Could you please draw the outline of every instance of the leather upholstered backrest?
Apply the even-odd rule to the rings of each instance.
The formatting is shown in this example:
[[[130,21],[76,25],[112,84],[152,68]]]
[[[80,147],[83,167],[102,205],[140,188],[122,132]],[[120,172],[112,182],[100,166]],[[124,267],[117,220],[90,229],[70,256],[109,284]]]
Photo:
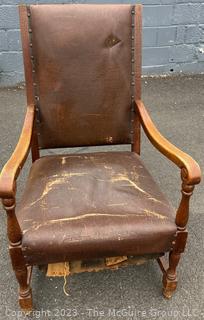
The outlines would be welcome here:
[[[26,8],[26,19],[24,9],[21,10],[21,26],[25,69],[30,67],[26,55],[27,46],[30,45],[29,51],[32,69],[32,79],[28,75],[30,70],[25,70],[28,93],[30,82],[34,83],[31,90],[38,110],[38,123],[37,127],[40,147],[45,148],[128,143],[131,143],[131,108],[132,54],[131,50],[132,42],[132,5],[83,5],[65,4],[63,5],[32,5]],[[25,37],[25,28],[28,28],[29,36]]]

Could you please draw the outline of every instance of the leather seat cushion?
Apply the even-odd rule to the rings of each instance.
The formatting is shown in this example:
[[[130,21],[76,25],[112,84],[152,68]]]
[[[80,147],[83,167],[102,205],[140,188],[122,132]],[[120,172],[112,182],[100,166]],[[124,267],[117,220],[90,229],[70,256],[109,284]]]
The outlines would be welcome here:
[[[17,208],[17,217],[23,233],[22,248],[27,264],[39,264],[72,260],[124,255],[135,255],[166,252],[170,249],[176,233],[175,212],[143,164],[139,156],[131,152],[101,152],[97,153],[45,156],[33,162],[22,199]]]

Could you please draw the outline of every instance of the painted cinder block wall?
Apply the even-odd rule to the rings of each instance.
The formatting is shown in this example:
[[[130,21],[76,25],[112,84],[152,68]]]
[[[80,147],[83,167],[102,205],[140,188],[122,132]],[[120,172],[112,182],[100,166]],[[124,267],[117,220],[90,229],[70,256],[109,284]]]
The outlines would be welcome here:
[[[156,75],[162,74],[187,73],[200,73],[204,72],[204,0],[152,0],[130,1],[105,1],[98,0],[93,1],[89,0],[76,1],[50,0],[37,1],[27,0],[0,0],[0,86],[7,86],[14,85],[24,80],[22,56],[19,28],[18,10],[16,6],[20,3],[121,3],[143,3],[143,74]]]

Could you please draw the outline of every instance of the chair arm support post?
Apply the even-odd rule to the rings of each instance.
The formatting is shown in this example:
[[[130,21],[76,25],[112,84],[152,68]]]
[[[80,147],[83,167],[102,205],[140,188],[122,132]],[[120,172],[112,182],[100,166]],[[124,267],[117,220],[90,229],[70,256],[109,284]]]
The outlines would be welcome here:
[[[179,207],[176,214],[176,224],[179,231],[185,231],[189,216],[189,206],[190,198],[193,193],[194,187],[194,185],[190,185],[187,183],[186,182],[186,178],[187,174],[185,169],[182,169],[181,172],[182,186],[181,190],[182,196]]]
[[[5,210],[7,214],[7,232],[9,241],[11,246],[13,247],[18,246],[21,244],[22,234],[18,221],[16,217],[15,210],[15,198],[12,198],[8,199],[2,199],[2,203]]]
[[[193,192],[194,186],[200,182],[201,178],[201,171],[199,166],[196,161],[187,154],[182,151],[176,147],[165,138],[161,134],[156,127],[152,121],[142,101],[140,100],[135,101],[136,112],[138,113],[140,121],[146,135],[155,148],[159,150],[166,157],[173,162],[181,169],[182,189],[182,197],[176,216],[176,223],[179,231],[184,231],[188,221],[189,211],[189,203],[190,197]]]
[[[16,147],[12,155],[8,161],[3,168],[0,177],[0,198],[5,199],[14,199],[16,191],[16,180],[27,158],[30,148],[32,139],[33,129],[35,114],[35,108],[33,104],[28,105],[24,123],[20,137]]]

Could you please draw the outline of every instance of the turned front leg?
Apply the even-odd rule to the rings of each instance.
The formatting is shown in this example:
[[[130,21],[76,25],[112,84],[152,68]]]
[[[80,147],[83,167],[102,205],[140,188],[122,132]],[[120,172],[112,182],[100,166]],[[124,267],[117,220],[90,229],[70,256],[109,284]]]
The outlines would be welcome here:
[[[177,234],[176,239],[173,243],[173,248],[169,255],[169,266],[163,277],[163,293],[166,298],[170,298],[176,289],[177,285],[177,278],[176,269],[178,265],[180,258],[182,252],[184,252],[188,233],[186,229],[186,225],[188,221],[189,213],[189,201],[191,196],[193,192],[194,186],[186,184],[186,171],[183,169],[181,172],[181,177],[183,181],[182,186],[182,198],[179,207],[177,211],[176,219],[177,229]]]
[[[170,252],[169,257],[169,267],[165,274],[164,272],[163,279],[163,293],[164,297],[168,298],[168,300],[172,296],[174,291],[176,290],[177,284],[177,279],[176,268],[179,262],[180,258],[180,254],[178,253]]]
[[[13,268],[19,285],[19,301],[20,307],[24,310],[32,310],[32,294],[30,286],[30,275],[28,267],[26,266],[22,252],[22,233],[15,214],[15,199],[3,199],[3,206],[7,213],[7,226],[9,242],[9,251]]]

